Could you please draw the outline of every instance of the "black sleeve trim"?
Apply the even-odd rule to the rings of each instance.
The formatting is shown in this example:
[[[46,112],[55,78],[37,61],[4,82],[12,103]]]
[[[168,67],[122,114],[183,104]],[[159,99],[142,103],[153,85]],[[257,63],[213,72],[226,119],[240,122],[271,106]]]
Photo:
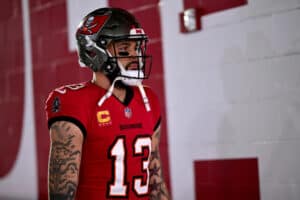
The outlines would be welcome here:
[[[160,116],[155,126],[154,127],[153,131],[156,131],[157,129],[160,125],[161,121],[161,117]]]
[[[87,132],[85,127],[80,121],[75,118],[67,116],[57,116],[59,117],[54,117],[48,120],[48,128],[49,130],[51,126],[54,122],[61,121],[67,121],[72,123],[76,125],[82,132],[84,137],[86,137]]]

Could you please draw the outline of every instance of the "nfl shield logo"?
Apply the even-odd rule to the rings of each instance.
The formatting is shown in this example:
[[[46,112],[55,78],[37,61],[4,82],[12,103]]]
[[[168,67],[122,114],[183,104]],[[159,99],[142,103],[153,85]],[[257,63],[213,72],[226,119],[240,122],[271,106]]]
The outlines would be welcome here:
[[[132,112],[130,108],[128,107],[127,107],[124,109],[125,117],[130,118],[132,117]]]
[[[60,108],[60,99],[57,97],[55,97],[52,105],[52,112],[56,112],[54,113],[59,112]]]

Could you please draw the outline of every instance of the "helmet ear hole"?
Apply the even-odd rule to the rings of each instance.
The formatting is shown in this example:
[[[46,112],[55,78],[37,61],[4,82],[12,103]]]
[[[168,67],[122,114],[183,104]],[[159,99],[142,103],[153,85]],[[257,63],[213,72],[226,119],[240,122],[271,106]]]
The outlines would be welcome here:
[[[94,58],[97,54],[96,53],[92,51],[86,50],[87,55],[88,55],[92,58]]]
[[[92,70],[96,72],[99,71],[105,71],[106,69],[105,70],[108,61],[108,57],[109,57],[102,48],[98,48],[94,47],[92,48],[86,49],[83,51],[81,51],[80,58],[81,63],[83,63],[87,66],[91,68]]]

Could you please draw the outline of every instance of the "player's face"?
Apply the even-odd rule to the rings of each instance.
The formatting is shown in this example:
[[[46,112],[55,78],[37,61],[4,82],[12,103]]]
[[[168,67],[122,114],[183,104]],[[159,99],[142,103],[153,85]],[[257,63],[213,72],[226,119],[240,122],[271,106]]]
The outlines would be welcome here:
[[[138,58],[135,56],[139,56],[140,52],[139,54],[140,45],[139,44],[140,42],[132,40],[123,40],[125,41],[121,41],[115,42],[109,45],[108,48],[109,52],[113,55],[111,56],[117,56],[119,57],[118,60],[123,65],[126,70],[137,70],[139,65]]]

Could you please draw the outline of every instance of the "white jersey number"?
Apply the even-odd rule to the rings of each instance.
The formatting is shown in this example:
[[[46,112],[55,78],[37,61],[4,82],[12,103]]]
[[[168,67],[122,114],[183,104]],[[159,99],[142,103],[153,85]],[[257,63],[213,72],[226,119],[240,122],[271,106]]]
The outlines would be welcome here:
[[[110,153],[110,157],[113,161],[113,169],[114,171],[113,176],[113,181],[109,183],[109,196],[114,197],[126,197],[128,194],[129,183],[125,181],[126,177],[126,166],[127,153],[125,143],[125,137],[120,137],[115,140],[109,152]],[[144,195],[148,193],[149,177],[149,160],[151,152],[151,136],[142,137],[138,137],[134,140],[133,145],[133,156],[141,156],[142,167],[141,171],[145,173],[147,177],[146,183],[143,183],[142,176],[136,176],[133,178],[133,182],[135,193],[139,195]],[[144,158],[144,148],[148,149],[148,156]]]
[[[67,91],[67,89],[74,90],[78,90],[84,87],[85,87],[85,85],[81,83],[80,84],[76,84],[63,86],[59,88],[55,89],[55,91],[61,94],[65,94]]]

